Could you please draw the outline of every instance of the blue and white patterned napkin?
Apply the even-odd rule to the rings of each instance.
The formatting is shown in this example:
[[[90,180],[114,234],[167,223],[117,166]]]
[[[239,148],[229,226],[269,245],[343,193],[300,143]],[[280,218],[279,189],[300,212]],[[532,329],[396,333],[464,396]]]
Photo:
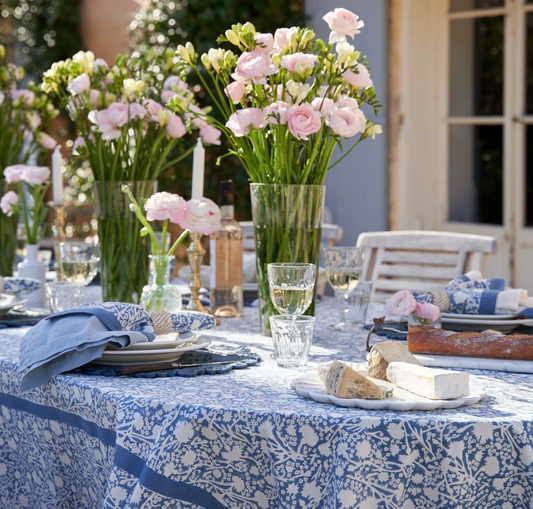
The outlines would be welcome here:
[[[120,349],[125,348],[136,343],[153,341],[156,336],[150,313],[142,306],[120,303],[88,304],[87,305],[47,317],[29,330],[22,340],[19,355],[20,371],[24,373],[21,385],[22,392],[44,384],[51,376],[71,370],[101,357],[108,344]],[[172,332],[178,333],[212,328],[215,324],[215,318],[203,313],[187,311],[170,314]]]

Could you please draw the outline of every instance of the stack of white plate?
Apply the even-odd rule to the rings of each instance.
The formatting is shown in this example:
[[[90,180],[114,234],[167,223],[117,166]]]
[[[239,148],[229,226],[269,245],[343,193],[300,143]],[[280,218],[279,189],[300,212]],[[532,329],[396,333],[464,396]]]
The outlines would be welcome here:
[[[515,328],[520,325],[533,326],[533,319],[528,319],[514,315],[474,315],[460,314],[442,313],[441,318],[443,329],[459,332],[472,331],[477,332],[489,329],[498,331],[507,334],[511,332]]]

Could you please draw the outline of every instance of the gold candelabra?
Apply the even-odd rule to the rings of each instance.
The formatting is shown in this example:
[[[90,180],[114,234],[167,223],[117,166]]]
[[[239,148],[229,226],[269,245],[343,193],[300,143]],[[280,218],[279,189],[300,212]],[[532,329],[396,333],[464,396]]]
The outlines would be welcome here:
[[[190,268],[190,279],[189,286],[191,293],[189,302],[186,308],[188,310],[197,311],[210,314],[208,310],[202,304],[199,299],[199,294],[201,286],[200,277],[201,264],[206,251],[201,244],[201,240],[202,234],[193,232],[190,232],[191,242],[186,252],[188,257]]]

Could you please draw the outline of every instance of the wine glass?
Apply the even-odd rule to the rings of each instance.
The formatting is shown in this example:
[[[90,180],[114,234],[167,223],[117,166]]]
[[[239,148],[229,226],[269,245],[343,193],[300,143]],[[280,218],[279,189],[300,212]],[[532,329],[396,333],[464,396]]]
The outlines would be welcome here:
[[[86,286],[93,280],[97,273],[99,260],[99,245],[89,241],[69,241],[59,244],[60,266],[64,280],[75,285],[82,286]]]
[[[330,247],[324,249],[324,260],[329,282],[335,293],[341,316],[340,322],[334,325],[328,326],[328,329],[342,331],[349,328],[343,319],[346,306],[344,301],[351,291],[357,287],[361,274],[363,262],[363,255],[364,251],[362,248],[348,247]]]

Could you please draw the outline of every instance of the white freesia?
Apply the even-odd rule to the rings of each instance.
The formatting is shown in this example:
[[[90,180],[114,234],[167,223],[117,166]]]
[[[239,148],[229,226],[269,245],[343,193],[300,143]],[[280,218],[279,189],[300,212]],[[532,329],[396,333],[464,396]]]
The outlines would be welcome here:
[[[141,80],[136,81],[135,79],[125,79],[123,82],[124,91],[127,97],[132,95],[141,94],[146,88],[146,83]]]
[[[374,141],[375,139],[376,134],[382,134],[383,130],[382,131],[382,126],[378,124],[372,124],[366,131],[367,136],[371,136]]]
[[[212,65],[216,72],[220,71],[224,64],[224,57],[225,53],[223,49],[219,48],[211,48],[207,54],[207,59]]]
[[[292,97],[295,104],[298,104],[304,100],[307,96],[311,88],[311,85],[302,83],[298,83],[293,80],[289,80],[286,85],[287,90],[290,96]]]
[[[83,66],[84,72],[91,74],[93,73],[94,68],[95,56],[93,52],[89,51],[86,52],[80,51],[72,57],[73,62],[79,63]]]
[[[340,66],[350,58],[355,52],[354,46],[346,42],[341,42],[336,44],[337,60],[337,64]]]
[[[82,73],[82,74],[73,79],[67,86],[67,90],[73,95],[78,95],[86,91],[90,90],[91,84],[90,79],[87,73]]]

